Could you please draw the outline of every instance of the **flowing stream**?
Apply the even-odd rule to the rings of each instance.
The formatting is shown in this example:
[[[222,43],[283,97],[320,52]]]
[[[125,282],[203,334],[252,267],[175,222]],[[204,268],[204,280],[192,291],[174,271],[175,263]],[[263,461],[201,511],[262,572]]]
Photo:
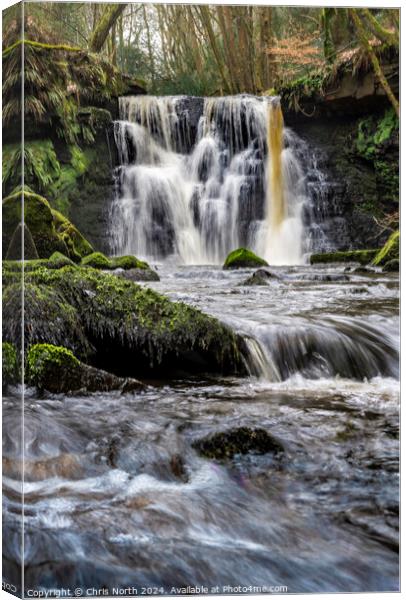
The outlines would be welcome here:
[[[253,376],[240,378],[205,376],[167,381],[151,381],[146,392],[134,394],[95,394],[81,397],[39,396],[30,388],[25,398],[25,537],[26,587],[57,587],[105,590],[135,586],[141,595],[143,586],[156,587],[158,594],[171,592],[173,586],[219,586],[220,593],[251,586],[287,586],[289,592],[398,591],[399,398],[398,363],[398,280],[394,274],[344,272],[344,267],[274,267],[275,278],[265,286],[247,287],[239,285],[252,271],[226,272],[215,266],[176,266],[167,262],[158,265],[161,281],[149,285],[172,298],[204,309],[246,336],[251,348]],[[20,558],[20,514],[18,470],[21,426],[17,397],[11,392],[4,400],[4,537],[4,568],[11,575]],[[237,426],[262,427],[284,445],[283,455],[243,455],[221,463],[201,457],[192,446],[193,440]]]

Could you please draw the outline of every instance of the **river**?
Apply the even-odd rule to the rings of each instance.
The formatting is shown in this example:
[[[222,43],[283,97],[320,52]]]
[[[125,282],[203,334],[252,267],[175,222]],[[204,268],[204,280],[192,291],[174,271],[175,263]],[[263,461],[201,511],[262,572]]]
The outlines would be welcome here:
[[[73,588],[105,590],[135,586],[141,596],[143,587],[156,586],[157,594],[170,593],[172,586],[205,586],[224,592],[231,586],[287,586],[289,592],[357,592],[398,590],[399,408],[398,353],[399,336],[398,279],[394,274],[344,272],[344,266],[273,267],[276,277],[265,286],[240,286],[252,271],[224,271],[217,267],[178,266],[168,263],[156,265],[162,281],[148,285],[178,301],[186,302],[218,317],[250,339],[255,375],[242,378],[203,376],[150,382],[145,393],[38,397],[32,388],[25,395],[25,582],[27,588]],[[18,463],[22,445],[18,394],[11,391],[3,400],[4,569],[11,580],[21,559]],[[192,442],[211,433],[241,426],[263,428],[283,444],[283,454],[247,454],[221,463],[200,457],[192,447]]]

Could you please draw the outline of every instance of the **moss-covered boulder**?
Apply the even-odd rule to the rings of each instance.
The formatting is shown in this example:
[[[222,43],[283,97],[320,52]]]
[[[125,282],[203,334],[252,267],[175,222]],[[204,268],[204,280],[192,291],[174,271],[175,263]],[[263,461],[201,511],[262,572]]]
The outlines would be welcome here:
[[[24,198],[24,221],[29,229],[37,251],[40,258],[47,258],[55,252],[60,252],[77,261],[93,250],[76,228],[64,217],[52,209],[47,200],[39,195],[25,189],[18,190],[3,200],[3,252],[5,257],[14,232],[21,222],[22,195]]]
[[[105,255],[100,252],[94,252],[84,258],[81,262],[81,266],[86,267],[90,267],[96,269],[111,269],[112,267],[111,262]]]
[[[55,393],[108,391],[119,390],[123,392],[140,390],[145,387],[142,383],[132,379],[118,377],[107,372],[87,365],[79,361],[70,350],[63,347],[46,344],[36,344],[31,346],[27,354],[26,365],[26,382],[30,385],[34,385],[39,389]]]
[[[148,263],[140,260],[134,256],[130,255],[109,258],[100,252],[95,252],[82,259],[81,266],[85,267],[89,267],[106,270],[123,270],[123,273],[117,273],[132,281],[158,281],[159,277],[155,271],[151,269]]]
[[[42,267],[26,273],[24,290],[25,300],[24,338],[27,347],[37,343],[48,343],[70,349],[81,361],[123,376],[170,375],[179,375],[183,373],[208,372],[246,374],[246,368],[242,354],[245,350],[245,342],[219,321],[185,304],[173,302],[154,291],[112,274],[90,268],[68,267],[50,269]],[[18,272],[8,271],[3,292],[3,336],[5,341],[15,342],[21,338],[21,279]]]
[[[19,223],[12,236],[5,258],[8,260],[22,260],[22,232],[23,228],[21,223]],[[35,244],[29,228],[24,223],[24,260],[34,260],[39,258]]]
[[[263,259],[257,256],[255,253],[248,249],[244,248],[239,248],[239,249],[232,251],[227,257],[223,266],[223,269],[255,268],[263,266],[268,266],[268,263]]]
[[[282,444],[263,429],[257,428],[253,429],[246,427],[240,427],[223,432],[219,432],[199,440],[194,441],[192,445],[201,455],[207,458],[219,460],[230,459],[237,455],[242,455],[250,453],[259,454],[265,454],[270,452],[278,454],[284,451]]]
[[[75,262],[79,262],[81,258],[93,253],[93,248],[76,227],[64,216],[59,212],[55,210],[52,210],[52,214],[56,231],[65,244],[68,249],[69,255]]]
[[[17,354],[16,348],[13,344],[6,342],[2,342],[2,382],[3,390],[6,390],[9,384],[15,384],[19,383],[19,370]]]
[[[383,247],[377,254],[374,259],[372,265],[377,266],[383,267],[389,262],[395,260],[399,261],[400,237],[400,232],[396,230],[389,238],[386,243]]]
[[[363,265],[369,264],[376,256],[379,251],[375,248],[370,250],[359,250],[341,251],[325,253],[318,253],[310,255],[310,264],[320,264],[340,262],[357,262]]]

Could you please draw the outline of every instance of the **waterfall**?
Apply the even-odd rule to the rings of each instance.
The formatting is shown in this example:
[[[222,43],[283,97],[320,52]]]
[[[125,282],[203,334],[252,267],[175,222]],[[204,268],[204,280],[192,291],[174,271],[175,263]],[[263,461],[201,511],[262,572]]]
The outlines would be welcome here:
[[[173,259],[184,264],[222,264],[228,253],[239,246],[249,247],[273,264],[299,264],[303,262],[304,240],[302,219],[303,207],[309,202],[305,177],[299,160],[295,153],[294,134],[284,127],[279,99],[242,95],[219,98],[164,97],[142,96],[120,98],[120,120],[115,122],[114,131],[119,161],[116,171],[116,196],[111,208],[110,223],[111,250],[115,254],[130,253],[149,260]]]

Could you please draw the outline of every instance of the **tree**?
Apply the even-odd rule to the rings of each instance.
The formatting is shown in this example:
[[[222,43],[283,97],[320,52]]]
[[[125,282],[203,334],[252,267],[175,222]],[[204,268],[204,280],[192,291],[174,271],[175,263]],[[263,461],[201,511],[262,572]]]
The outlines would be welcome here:
[[[126,3],[121,4],[107,5],[100,18],[92,34],[89,45],[90,52],[100,52],[108,36],[110,31],[115,24],[117,20],[123,12],[127,5]]]
[[[354,23],[360,43],[365,50],[373,67],[374,72],[388,97],[398,117],[400,116],[399,103],[394,94],[384,74],[378,59],[370,41],[369,42],[368,34],[360,17],[355,9],[348,9],[350,15]]]

